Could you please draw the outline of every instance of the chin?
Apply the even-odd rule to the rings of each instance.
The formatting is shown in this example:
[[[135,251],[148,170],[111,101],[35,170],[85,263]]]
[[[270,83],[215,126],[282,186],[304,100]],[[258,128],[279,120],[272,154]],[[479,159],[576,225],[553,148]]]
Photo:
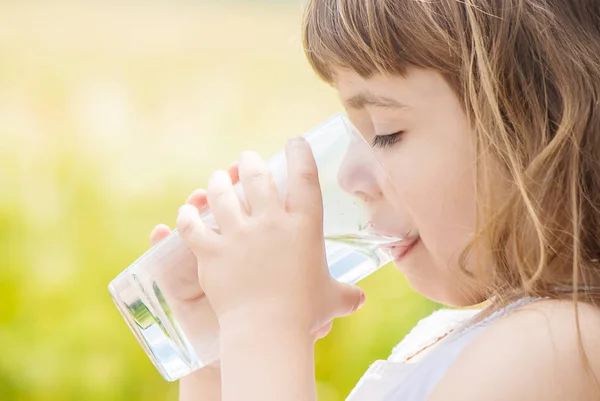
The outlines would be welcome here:
[[[422,296],[430,300],[448,307],[457,308],[464,308],[476,306],[486,301],[486,298],[478,294],[468,295],[470,294],[455,294],[450,291],[434,291],[427,289],[420,290],[418,287],[411,284],[411,287]]]
[[[424,265],[419,265],[395,262],[396,266],[404,273],[410,286],[418,293],[424,297],[437,303],[456,308],[472,307],[486,301],[486,297],[476,284],[465,275],[465,278],[452,277],[452,275],[443,275],[436,272],[428,272]]]

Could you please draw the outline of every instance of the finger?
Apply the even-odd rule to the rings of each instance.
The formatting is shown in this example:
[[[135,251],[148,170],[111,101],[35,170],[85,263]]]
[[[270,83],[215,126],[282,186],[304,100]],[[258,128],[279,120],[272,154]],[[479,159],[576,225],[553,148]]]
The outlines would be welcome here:
[[[216,222],[219,227],[221,232],[225,232],[228,230],[238,226],[245,220],[244,212],[233,186],[230,176],[225,171],[219,170],[214,172],[209,181],[207,192],[208,203]]]
[[[154,227],[150,234],[150,242],[152,246],[156,245],[159,242],[166,237],[171,233],[171,229],[166,225],[163,224],[159,224]]]
[[[322,220],[322,196],[318,176],[317,166],[309,144],[303,138],[299,137],[289,141],[286,150],[288,174],[288,181],[286,201],[286,208],[289,212],[312,215]]]
[[[207,195],[206,190],[202,189],[196,189],[187,198],[185,203],[196,207],[200,211],[204,210],[208,206]]]
[[[317,340],[326,337],[332,329],[333,321],[330,321],[325,325],[320,328],[313,333],[314,337],[315,335],[315,340]]]
[[[207,195],[206,190],[200,188],[195,190],[190,194],[186,200],[185,204],[190,204],[195,206],[201,211],[208,206]],[[233,184],[235,184],[239,181],[239,177],[238,162],[236,161],[229,166],[227,170]]]
[[[359,287],[342,283],[336,282],[334,283],[338,287],[337,291],[332,291],[332,294],[336,294],[337,301],[334,301],[334,313],[336,317],[348,316],[362,307],[366,300],[365,293]]]
[[[240,180],[239,175],[239,165],[237,161],[235,161],[228,167],[227,171],[228,173],[231,178],[233,184],[235,184]]]
[[[239,158],[239,175],[246,199],[246,203],[250,214],[259,214],[269,209],[278,204],[279,200],[279,196],[267,164],[256,152],[243,152]]]
[[[235,185],[240,182],[239,171],[239,161],[235,161],[228,167],[227,172],[230,177],[233,184]],[[240,199],[241,205],[243,209],[245,214],[247,215],[249,211],[247,205],[245,201],[242,197],[240,193],[240,189],[243,191],[244,188],[236,188],[236,193]]]
[[[203,221],[201,219],[197,208],[191,205],[183,205],[179,210],[177,221],[177,228],[179,234],[188,246],[198,258],[203,248],[203,247],[214,242],[215,236],[219,236],[215,232],[207,228]]]

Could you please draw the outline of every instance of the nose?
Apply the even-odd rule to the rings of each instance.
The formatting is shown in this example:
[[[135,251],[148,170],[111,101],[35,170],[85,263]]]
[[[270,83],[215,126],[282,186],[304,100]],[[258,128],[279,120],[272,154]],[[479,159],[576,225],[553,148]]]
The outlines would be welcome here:
[[[340,167],[337,178],[339,186],[346,192],[366,202],[371,202],[382,198],[382,191],[378,179],[377,168],[381,168],[372,151],[368,145],[360,138],[353,138],[351,141]]]

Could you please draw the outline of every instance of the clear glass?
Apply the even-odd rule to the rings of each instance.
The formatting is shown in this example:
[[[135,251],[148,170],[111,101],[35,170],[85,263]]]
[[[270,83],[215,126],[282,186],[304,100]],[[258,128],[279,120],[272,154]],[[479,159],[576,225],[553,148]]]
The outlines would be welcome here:
[[[217,320],[206,299],[193,291],[197,282],[197,260],[174,229],[169,236],[147,251],[109,284],[109,291],[120,312],[138,340],[162,376],[169,381],[176,380],[219,359],[219,329]],[[356,194],[344,187],[344,174],[358,165],[368,164],[370,174],[384,174],[370,147],[358,134],[344,115],[339,114],[330,118],[304,136],[310,144],[317,163],[323,197],[326,256],[331,276],[341,282],[353,284],[361,280],[392,260],[388,247],[402,240],[377,233],[370,224],[368,211]],[[284,150],[280,151],[267,162],[278,187],[284,197],[287,170]],[[209,210],[201,216],[207,224],[217,228]],[[236,185],[239,197],[244,200],[241,187]]]

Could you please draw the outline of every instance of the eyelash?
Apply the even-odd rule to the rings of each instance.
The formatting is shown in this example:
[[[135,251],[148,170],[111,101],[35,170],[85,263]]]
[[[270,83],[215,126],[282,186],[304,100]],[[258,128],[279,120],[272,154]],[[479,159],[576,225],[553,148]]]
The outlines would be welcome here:
[[[373,147],[386,148],[391,147],[396,144],[399,140],[404,131],[400,131],[398,132],[386,135],[378,135],[374,137],[371,144]]]

